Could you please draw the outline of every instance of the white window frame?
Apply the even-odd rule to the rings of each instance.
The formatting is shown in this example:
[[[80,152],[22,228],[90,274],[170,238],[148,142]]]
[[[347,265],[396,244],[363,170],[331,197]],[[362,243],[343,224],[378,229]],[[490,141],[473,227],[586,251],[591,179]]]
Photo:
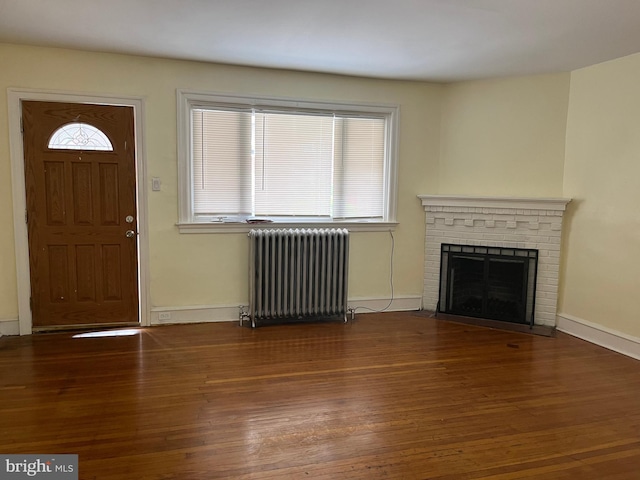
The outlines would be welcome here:
[[[337,226],[354,231],[388,231],[396,227],[398,150],[397,143],[399,116],[399,106],[395,105],[310,101],[272,97],[231,95],[183,90],[177,90],[178,186],[179,217],[177,225],[181,233],[196,233],[221,232],[234,233],[247,232],[253,228],[275,227],[282,228],[297,228],[302,227],[325,228]],[[192,167],[191,110],[195,108],[214,108],[223,105],[238,105],[265,108],[269,107],[304,110],[333,111],[381,115],[386,117],[387,123],[385,145],[385,159],[384,186],[387,197],[384,202],[384,216],[382,221],[370,220],[335,220],[325,221],[296,219],[295,221],[274,219],[273,223],[261,224],[249,224],[244,222],[216,221],[205,221],[201,218],[196,218],[193,209]]]

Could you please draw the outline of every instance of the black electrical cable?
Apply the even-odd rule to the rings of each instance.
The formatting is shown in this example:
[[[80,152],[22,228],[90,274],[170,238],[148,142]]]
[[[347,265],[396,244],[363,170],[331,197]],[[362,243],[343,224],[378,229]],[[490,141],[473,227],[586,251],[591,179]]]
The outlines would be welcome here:
[[[373,313],[382,313],[390,308],[394,299],[394,284],[393,280],[394,266],[395,239],[392,230],[388,230],[391,238],[390,268],[390,280],[389,278],[391,293],[391,297],[388,303],[383,309],[379,310],[372,309],[368,307],[360,306],[354,308],[350,310],[354,315],[358,309],[363,309]]]

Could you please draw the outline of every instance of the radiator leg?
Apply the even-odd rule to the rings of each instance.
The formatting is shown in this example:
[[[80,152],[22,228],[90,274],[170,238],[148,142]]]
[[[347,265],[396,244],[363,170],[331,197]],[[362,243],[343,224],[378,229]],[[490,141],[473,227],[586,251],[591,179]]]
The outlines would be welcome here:
[[[247,307],[240,304],[239,309],[239,326],[243,326],[244,321],[250,318],[250,317],[247,311]]]

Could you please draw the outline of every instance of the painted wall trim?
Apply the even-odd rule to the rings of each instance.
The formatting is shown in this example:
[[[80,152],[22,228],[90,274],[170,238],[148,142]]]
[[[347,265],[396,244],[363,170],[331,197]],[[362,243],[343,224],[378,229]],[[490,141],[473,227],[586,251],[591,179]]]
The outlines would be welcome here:
[[[557,316],[557,329],[560,331],[582,339],[603,347],[636,359],[640,360],[640,338],[634,337],[585,320],[565,313],[559,313]]]
[[[422,296],[397,296],[392,299],[388,298],[353,298],[348,300],[348,307],[356,309],[356,314],[365,313],[372,313],[380,311],[390,312],[397,311],[416,311],[422,309]]]
[[[25,222],[26,202],[24,156],[21,129],[21,101],[26,100],[106,104],[130,106],[134,108],[134,120],[136,140],[136,162],[138,217],[139,273],[139,299],[140,323],[144,326],[149,325],[149,301],[150,295],[149,284],[148,217],[144,115],[144,98],[116,96],[105,94],[88,94],[73,92],[10,88],[7,93],[8,101],[9,139],[11,167],[15,249],[18,298],[19,335],[27,335],[32,333],[32,317],[30,307],[30,297],[31,287],[30,282],[27,226]]]
[[[241,303],[233,305],[215,305],[160,307],[151,308],[151,325],[183,324],[196,323],[227,322],[239,322],[240,307]],[[358,299],[351,299],[348,303],[349,307],[356,308],[356,314],[369,313],[382,310],[389,305],[390,298],[362,298]],[[409,311],[420,310],[421,304],[421,296],[404,296],[394,298],[386,312],[397,311]],[[248,305],[247,301],[242,305]]]
[[[501,208],[506,209],[551,210],[564,211],[571,198],[519,197],[507,197],[453,195],[417,195],[424,207],[430,206],[441,207],[454,207]]]
[[[8,336],[14,336],[20,334],[20,327],[18,319],[0,319],[0,337],[5,335]]]
[[[391,230],[395,231],[399,222],[328,222],[324,223],[318,222],[278,222],[273,223],[261,224],[250,224],[237,222],[231,223],[218,222],[198,223],[177,223],[176,225],[181,233],[193,234],[216,233],[247,233],[251,230],[256,229],[272,229],[276,228],[281,229],[294,228],[345,228],[352,232],[387,232]]]
[[[220,322],[239,321],[239,309],[240,303],[236,305],[221,305],[215,306],[211,305],[193,306],[160,307],[152,308],[150,316],[151,321],[151,325],[186,324],[193,323],[203,323]]]

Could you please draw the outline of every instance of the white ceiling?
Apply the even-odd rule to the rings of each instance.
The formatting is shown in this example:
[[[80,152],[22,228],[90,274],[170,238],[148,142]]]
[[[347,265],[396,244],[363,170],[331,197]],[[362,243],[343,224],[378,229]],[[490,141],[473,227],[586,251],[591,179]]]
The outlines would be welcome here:
[[[437,81],[449,81],[565,71],[640,52],[640,0],[0,0],[0,42],[64,47],[97,51],[126,53],[214,62],[386,78]]]

